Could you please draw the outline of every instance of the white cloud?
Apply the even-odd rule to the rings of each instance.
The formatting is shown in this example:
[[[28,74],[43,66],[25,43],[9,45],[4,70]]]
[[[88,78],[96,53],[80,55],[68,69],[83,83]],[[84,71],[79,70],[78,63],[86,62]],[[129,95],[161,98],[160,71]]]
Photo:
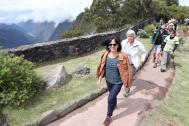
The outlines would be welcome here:
[[[180,5],[185,6],[189,6],[189,1],[187,0],[179,0]]]
[[[2,21],[6,19],[7,18],[9,17],[2,17],[4,16],[0,17],[0,21]]]
[[[84,8],[88,7],[92,4],[92,0],[10,0],[4,1],[6,0],[0,0],[0,11],[2,11],[12,16],[12,21],[11,21],[10,17],[6,19],[9,21],[7,22],[15,22],[24,21],[29,19],[33,19],[35,21],[45,21],[43,20],[53,21],[57,22],[57,23],[67,19],[71,20],[75,19],[78,14],[83,11],[84,11]],[[0,13],[0,14],[0,19],[5,16]]]

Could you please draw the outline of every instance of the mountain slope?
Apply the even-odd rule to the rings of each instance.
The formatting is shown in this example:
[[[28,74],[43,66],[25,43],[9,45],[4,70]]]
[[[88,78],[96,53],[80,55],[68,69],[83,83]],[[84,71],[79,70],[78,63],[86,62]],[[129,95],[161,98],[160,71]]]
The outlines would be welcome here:
[[[5,48],[10,48],[20,46],[20,45],[33,44],[33,43],[35,40],[36,39],[31,36],[25,33],[21,30],[19,30],[19,27],[15,28],[9,25],[4,24],[0,24],[0,42],[4,49]]]
[[[43,21],[45,22],[34,22],[33,20],[29,20],[25,22],[21,22],[17,24],[20,27],[24,30],[29,34],[34,37],[35,37],[37,42],[41,42],[48,41],[50,37],[55,29],[55,23],[53,22]]]
[[[61,36],[63,32],[67,30],[71,27],[72,23],[73,22],[65,21],[61,23],[59,23],[59,24],[51,36],[49,40],[51,41],[54,40],[60,39]]]

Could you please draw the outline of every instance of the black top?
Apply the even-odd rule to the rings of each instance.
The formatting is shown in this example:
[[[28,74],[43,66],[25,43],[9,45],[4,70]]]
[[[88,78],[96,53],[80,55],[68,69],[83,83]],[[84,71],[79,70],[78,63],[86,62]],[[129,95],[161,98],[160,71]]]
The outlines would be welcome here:
[[[162,43],[162,35],[159,31],[159,33],[155,42],[154,45],[161,45]]]

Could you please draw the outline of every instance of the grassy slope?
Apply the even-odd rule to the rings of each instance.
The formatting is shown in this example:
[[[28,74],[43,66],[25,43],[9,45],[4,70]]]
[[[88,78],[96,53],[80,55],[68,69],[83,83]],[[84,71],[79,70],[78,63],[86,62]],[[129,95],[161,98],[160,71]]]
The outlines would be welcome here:
[[[37,73],[41,76],[43,76],[50,70],[54,68],[58,64],[63,64],[65,67],[69,75],[69,79],[67,81],[66,85],[62,86],[64,87],[55,91],[47,91],[40,94],[40,96],[37,96],[29,102],[23,107],[15,109],[8,107],[6,107],[3,111],[4,114],[6,114],[9,120],[11,126],[20,126],[27,123],[32,122],[33,122],[38,119],[42,113],[51,109],[56,109],[65,107],[84,96],[88,95],[92,92],[97,92],[96,86],[95,73],[102,51],[99,51],[92,54],[76,58],[71,58],[61,59],[54,61],[53,62],[41,65],[37,68],[36,69]],[[71,74],[78,66],[85,66],[90,68],[91,70],[89,75],[84,77],[77,77]],[[141,39],[147,49],[148,50],[149,50],[151,46],[149,43],[148,39]],[[105,83],[103,80],[103,85],[105,85]]]
[[[46,91],[41,94],[34,99],[33,98],[31,102],[26,104],[27,107],[24,107],[17,109],[8,108],[8,107],[4,109],[3,113],[5,113],[8,117],[10,124],[14,126],[20,126],[28,122],[32,122],[37,119],[39,118],[42,113],[51,109],[63,108],[77,100],[83,97],[92,92],[97,91],[96,89],[95,78],[95,71],[98,60],[99,62],[100,55],[102,51],[97,52],[91,55],[81,57],[68,60],[65,61],[64,59],[60,60],[54,64],[50,64],[43,66],[37,68],[36,71],[42,76],[50,70],[56,67],[57,63],[59,64],[63,64],[67,70],[68,74],[72,73],[78,66],[85,66],[91,68],[91,72],[90,75],[83,77],[78,77],[71,75],[69,75],[69,79],[67,81],[66,85],[62,86],[64,87],[55,91]]]
[[[189,77],[189,71],[188,67],[189,59],[189,41],[187,42],[185,42],[184,46],[181,47],[180,52],[179,50],[176,54],[176,63],[178,64],[176,67],[176,77],[164,100],[161,104],[161,105],[156,108],[144,119],[141,125],[142,126],[189,126],[189,106],[188,108],[189,100],[189,85],[188,81]]]

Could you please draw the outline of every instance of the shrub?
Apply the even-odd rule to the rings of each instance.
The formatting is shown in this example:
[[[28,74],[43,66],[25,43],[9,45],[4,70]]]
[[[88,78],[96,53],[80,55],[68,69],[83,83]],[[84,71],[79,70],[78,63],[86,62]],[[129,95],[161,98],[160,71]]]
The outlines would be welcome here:
[[[138,36],[140,36],[140,38],[149,38],[148,34],[142,29],[139,29],[137,33]]]
[[[154,32],[155,26],[154,24],[149,24],[151,25],[147,25],[144,29],[144,31],[149,35],[147,36],[152,36]]]
[[[33,69],[34,67],[33,63],[29,61],[23,59],[23,57],[19,57],[12,54],[2,54],[1,52],[0,57],[0,102],[0,106],[9,105],[14,106],[18,106],[20,105],[37,93],[39,92],[42,86],[42,82],[41,80],[36,74]]]
[[[66,38],[77,37],[85,34],[84,33],[82,30],[76,29],[71,29],[69,30],[64,32],[62,36],[60,37],[62,38]]]

